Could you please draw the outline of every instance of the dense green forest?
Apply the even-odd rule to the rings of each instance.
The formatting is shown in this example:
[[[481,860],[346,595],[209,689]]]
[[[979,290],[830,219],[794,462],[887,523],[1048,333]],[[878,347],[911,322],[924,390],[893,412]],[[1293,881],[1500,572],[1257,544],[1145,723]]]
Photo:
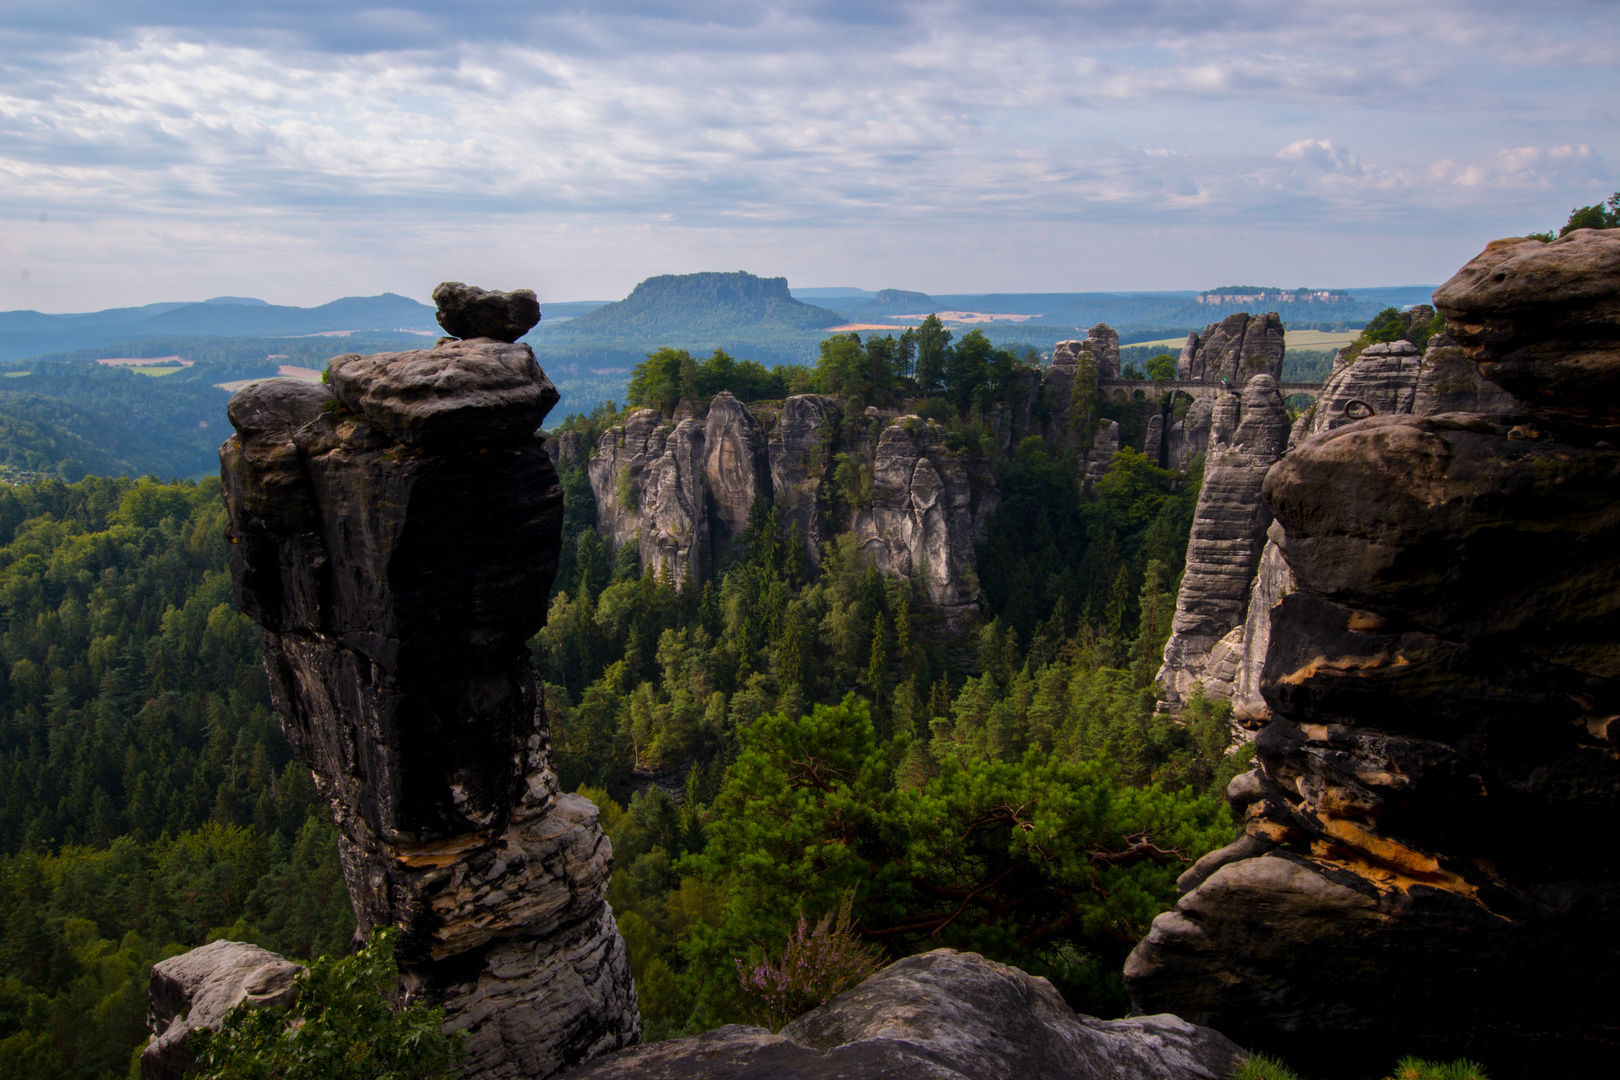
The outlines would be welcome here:
[[[228,431],[225,409],[231,393],[217,384],[276,375],[280,364],[318,368],[345,351],[379,351],[422,347],[430,340],[414,334],[382,334],[362,338],[316,337],[291,339],[163,337],[31,359],[0,366],[0,480],[22,484],[48,476],[73,482],[85,476],[153,475],[165,478],[198,478],[218,471],[217,448]],[[108,355],[141,358],[181,357],[193,363],[140,370],[94,362]]]
[[[1166,638],[1200,474],[1168,474],[1127,445],[1092,493],[1079,491],[1073,455],[1030,437],[1006,460],[990,454],[983,415],[1016,390],[1034,358],[935,326],[897,337],[828,339],[815,365],[785,370],[661,349],[632,373],[637,399],[670,407],[686,392],[773,396],[805,386],[884,403],[924,386],[956,449],[991,456],[1003,496],[979,552],[985,621],[973,638],[951,639],[908,582],[884,579],[862,561],[849,533],[835,535],[814,567],[768,505],[757,505],[738,548],[703,590],[683,589],[625,549],[612,557],[595,530],[594,498],[582,470],[563,470],[565,551],[547,625],[533,640],[560,780],[598,800],[617,855],[610,897],[630,953],[650,1038],[756,1014],[737,969],[778,957],[794,924],[847,906],[853,931],[883,958],[945,945],[974,949],[1048,975],[1079,1008],[1110,1015],[1123,1008],[1119,966],[1190,861],[1235,833],[1218,791],[1237,770],[1226,707],[1197,702],[1177,721],[1156,713],[1151,677]],[[291,760],[269,705],[255,628],[231,603],[218,483],[92,478],[0,488],[0,675],[0,1060],[33,1077],[124,1077],[144,1037],[145,981],[154,960],[225,935],[303,958],[346,951],[353,929],[329,819],[306,769]],[[837,522],[856,501],[868,421],[851,409],[850,456],[836,469],[827,510]],[[597,432],[620,415],[611,402],[566,426]]]
[[[1109,1015],[1123,1007],[1118,968],[1152,916],[1169,905],[1184,860],[1229,840],[1235,830],[1217,793],[1245,759],[1231,756],[1228,708],[1198,701],[1177,721],[1156,714],[1152,678],[1167,637],[1202,466],[1178,478],[1127,445],[1089,497],[1080,492],[1073,455],[1029,437],[1002,461],[986,437],[983,415],[1013,394],[1033,362],[970,332],[957,342],[938,322],[899,337],[839,335],[824,341],[816,366],[772,372],[719,352],[701,360],[678,348],[654,352],[632,373],[631,401],[669,413],[683,398],[727,390],[748,401],[811,389],[884,404],[915,392],[945,426],[950,444],[996,470],[1002,497],[978,553],[986,621],[973,640],[951,640],[908,581],[885,579],[861,559],[851,533],[836,534],[814,569],[768,505],[756,505],[738,552],[698,591],[638,565],[631,545],[612,557],[596,532],[589,483],[582,470],[563,470],[565,555],[547,624],[532,645],[547,691],[556,767],[565,786],[587,790],[603,807],[619,866],[609,895],[629,947],[648,1030],[655,1035],[752,1015],[734,966],[778,956],[796,917],[823,918],[847,901],[860,935],[890,957],[942,945],[971,948],[1049,975],[1080,1008]],[[870,446],[869,422],[855,411],[823,510],[835,521],[859,500],[859,458]],[[564,423],[590,441],[623,415],[608,404]]]
[[[0,661],[0,1069],[31,1078],[123,1077],[145,1036],[146,976],[152,962],[220,936],[258,941],[299,958],[346,948],[354,924],[336,862],[336,835],[306,769],[291,760],[270,707],[258,652],[258,630],[231,602],[218,482],[172,484],[91,477],[69,485],[56,480],[0,489],[0,606],[5,618]]]

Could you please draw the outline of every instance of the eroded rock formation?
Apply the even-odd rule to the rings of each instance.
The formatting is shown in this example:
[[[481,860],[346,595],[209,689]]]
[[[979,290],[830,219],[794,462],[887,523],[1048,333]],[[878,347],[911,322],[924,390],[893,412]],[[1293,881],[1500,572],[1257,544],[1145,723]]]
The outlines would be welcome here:
[[[735,1025],[615,1054],[567,1074],[567,1080],[698,1080],[721,1076],[741,1080],[877,1080],[903,1076],[940,1080],[1224,1080],[1244,1054],[1220,1033],[1165,1015],[1106,1021],[1074,1013],[1048,981],[973,954],[942,949],[898,961],[851,990],[796,1020],[774,1035],[762,1028]]]
[[[515,342],[541,321],[541,313],[535,292],[525,289],[506,292],[487,290],[457,282],[444,282],[435,288],[432,296],[437,308],[436,319],[450,336],[463,339],[485,338],[505,342]]]
[[[1273,377],[1259,373],[1249,379],[1240,394],[1226,393],[1213,403],[1205,460],[1204,477],[1195,511],[1184,574],[1159,679],[1172,705],[1187,697],[1198,682],[1209,696],[1230,697],[1237,669],[1230,657],[1242,647],[1225,638],[1234,633],[1241,635],[1271,516],[1260,493],[1266,473],[1285,449],[1289,428],[1286,410]]]
[[[765,434],[751,413],[729,392],[722,391],[710,402],[704,425],[704,479],[713,516],[712,534],[717,556],[723,554],[746,529],[750,512],[756,500],[771,497],[770,473]]]
[[[1089,329],[1087,340],[1099,379],[1118,379],[1121,372],[1120,345],[1118,333],[1105,323],[1100,323]]]
[[[1259,688],[1273,716],[1255,740],[1258,769],[1233,781],[1228,796],[1245,819],[1245,839],[1195,866],[1175,911],[1159,916],[1125,969],[1134,1003],[1216,1026],[1246,1045],[1279,1051],[1349,1076],[1381,1066],[1398,1053],[1482,1058],[1498,1075],[1564,1077],[1611,1065],[1620,1043],[1612,1008],[1620,987],[1620,579],[1620,455],[1612,393],[1620,386],[1620,232],[1577,232],[1553,242],[1498,241],[1435,294],[1456,344],[1436,343],[1434,370],[1462,373],[1455,349],[1522,401],[1461,386],[1429,386],[1429,402],[1508,404],[1503,411],[1374,416],[1317,433],[1270,470],[1264,493],[1285,533],[1282,549],[1296,585],[1269,613],[1269,644]]]
[[[141,1054],[141,1080],[179,1080],[199,1068],[188,1042],[193,1032],[206,1029],[218,1030],[227,1013],[246,1000],[252,1009],[290,1005],[298,996],[294,980],[305,968],[255,945],[221,940],[158,962],[152,968],[149,989],[148,1025],[154,1037]]]
[[[833,445],[836,439],[836,429],[843,416],[843,405],[836,399],[819,395],[805,394],[790,397],[784,402],[768,440],[769,468],[774,502],[783,528],[797,528],[806,546],[806,554],[813,565],[819,564],[821,544],[830,538],[831,532],[823,518],[819,502],[821,488],[831,474]]]
[[[1178,365],[1183,380],[1223,384],[1235,390],[1241,389],[1253,375],[1264,374],[1279,380],[1284,350],[1284,330],[1278,313],[1272,312],[1261,315],[1233,314],[1207,328],[1202,335],[1190,332]]]
[[[974,488],[960,454],[946,450],[939,426],[912,416],[883,429],[875,451],[872,507],[854,513],[851,528],[863,554],[886,576],[919,580],[925,592],[924,600],[954,624],[963,623],[977,613],[978,596],[971,584],[974,577]]]
[[[220,449],[237,601],[264,629],[263,649],[271,692],[293,751],[310,767],[339,827],[341,861],[362,934],[383,923],[400,926],[399,956],[408,991],[444,1004],[448,1025],[469,1032],[468,1077],[538,1077],[635,1040],[639,1024],[624,948],[604,900],[612,853],[589,801],[559,793],[525,642],[543,623],[559,545],[562,493],[536,428],[558,397],[528,347],[481,337],[414,352],[337,358],[330,363],[330,387],[280,380],[253,384],[234,396],[227,411],[238,433]]]
[[[633,411],[624,424],[605,432],[588,467],[597,506],[598,527],[615,550],[629,543],[637,548],[643,569],[657,574],[667,568],[676,583],[684,582],[690,573],[701,583],[709,570],[709,518],[705,497],[705,426],[693,419],[665,420],[650,408]]]

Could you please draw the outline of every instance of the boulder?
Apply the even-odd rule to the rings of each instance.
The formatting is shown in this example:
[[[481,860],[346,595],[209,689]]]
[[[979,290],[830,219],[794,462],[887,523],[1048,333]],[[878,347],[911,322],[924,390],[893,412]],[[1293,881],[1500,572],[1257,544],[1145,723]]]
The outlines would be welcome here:
[[[400,927],[399,960],[407,989],[445,1007],[447,1027],[469,1031],[469,1078],[539,1077],[636,1039],[640,1025],[626,955],[605,902],[612,850],[589,801],[560,793],[550,764],[545,715],[525,643],[544,623],[559,550],[563,498],[536,427],[555,394],[526,347],[474,339],[419,353],[347,358],[334,366],[334,399],[287,379],[248,388],[227,410],[239,430],[220,450],[234,589],[240,608],[264,628],[263,653],[272,698],[293,753],[310,768],[338,826],[340,857],[361,933],[384,923]]]
[[[366,355],[349,354],[332,359],[328,369],[332,392],[345,406],[401,442],[417,445],[439,442],[465,442],[526,436],[535,431],[560,396],[540,369],[529,346],[477,339],[447,342],[431,350]]]
[[[220,940],[154,964],[150,973],[148,1025],[154,1036],[141,1054],[141,1080],[177,1080],[197,1071],[197,1063],[187,1041],[198,1030],[218,1030],[229,1012],[245,1000],[253,1008],[291,1005],[297,998],[296,977],[307,969],[253,944]]]
[[[1220,1033],[1165,1015],[1106,1021],[1074,1013],[1046,980],[970,953],[941,949],[898,961],[837,998],[795,1020],[776,1035],[757,1027],[732,1026],[614,1054],[566,1075],[570,1080],[682,1080],[723,1076],[740,1080],[876,1080],[900,1076],[965,1080],[1224,1080],[1245,1055]]]
[[[443,282],[431,294],[437,306],[437,322],[453,337],[464,339],[484,338],[507,343],[516,342],[540,321],[541,314],[535,292],[526,289],[504,292],[487,290],[457,282]]]

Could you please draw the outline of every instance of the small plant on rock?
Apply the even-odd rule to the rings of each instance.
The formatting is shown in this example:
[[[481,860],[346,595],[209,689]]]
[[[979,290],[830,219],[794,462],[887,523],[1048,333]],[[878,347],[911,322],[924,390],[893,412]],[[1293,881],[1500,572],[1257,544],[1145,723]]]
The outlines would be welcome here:
[[[744,1003],[744,1012],[750,1019],[776,1032],[790,1021],[860,983],[883,966],[879,950],[861,941],[851,925],[852,897],[847,894],[837,911],[826,914],[812,929],[802,914],[780,958],[750,965],[739,959],[734,961]]]
[[[442,1010],[415,1001],[396,1007],[391,1000],[400,978],[394,958],[395,930],[377,929],[367,947],[350,957],[317,959],[297,980],[298,996],[293,1006],[250,1010],[245,1001],[230,1012],[217,1033],[202,1030],[192,1035],[192,1048],[202,1069],[200,1080],[457,1080],[464,1051],[462,1033],[444,1034]]]

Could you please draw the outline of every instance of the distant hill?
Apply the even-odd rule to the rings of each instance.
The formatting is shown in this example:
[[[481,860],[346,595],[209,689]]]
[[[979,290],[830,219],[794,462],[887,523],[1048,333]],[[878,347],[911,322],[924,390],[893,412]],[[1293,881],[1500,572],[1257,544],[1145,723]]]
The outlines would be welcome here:
[[[606,305],[549,328],[543,321],[531,337],[539,341],[580,342],[648,341],[663,344],[682,344],[723,340],[739,335],[755,337],[816,331],[847,321],[839,312],[801,302],[791,297],[786,278],[763,278],[745,272],[729,273],[712,272],[683,275],[663,275],[640,282],[626,299]]]
[[[273,305],[249,298],[221,297],[199,303],[167,303],[78,314],[51,315],[27,310],[0,313],[0,363],[45,353],[77,351],[120,342],[159,337],[283,337],[337,331],[406,331],[439,332],[432,307],[396,294],[387,293],[371,297],[348,297],[314,308]]]

